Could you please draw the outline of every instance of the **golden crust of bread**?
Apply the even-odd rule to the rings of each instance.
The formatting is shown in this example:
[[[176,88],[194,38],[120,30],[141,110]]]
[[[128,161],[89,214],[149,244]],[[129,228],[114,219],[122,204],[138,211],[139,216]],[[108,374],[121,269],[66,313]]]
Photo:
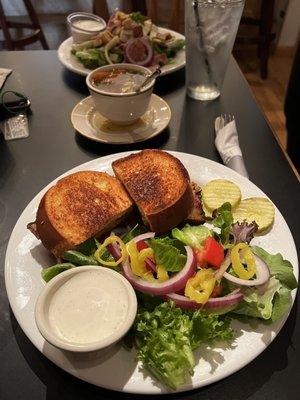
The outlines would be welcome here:
[[[132,210],[133,205],[131,200],[120,182],[114,177],[102,172],[90,171],[82,171],[66,176],[60,180],[46,192],[40,203],[37,213],[36,224],[37,233],[45,247],[51,251],[56,257],[60,257],[64,251],[73,248],[93,236],[100,236],[114,227]]]
[[[193,209],[194,199],[188,173],[183,165],[178,159],[166,152],[159,150],[145,150],[128,156],[115,161],[112,164],[113,169],[116,176],[123,184],[141,212],[144,222],[154,231],[158,233],[164,233],[181,223],[189,214]]]

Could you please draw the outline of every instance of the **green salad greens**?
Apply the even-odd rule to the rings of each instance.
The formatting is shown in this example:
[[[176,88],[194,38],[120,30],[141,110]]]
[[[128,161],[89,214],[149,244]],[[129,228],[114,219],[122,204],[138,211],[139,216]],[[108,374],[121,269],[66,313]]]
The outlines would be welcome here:
[[[175,389],[180,385],[184,383],[188,375],[193,375],[193,370],[195,363],[193,352],[201,343],[210,343],[219,340],[229,340],[233,339],[234,333],[230,326],[230,319],[226,317],[222,319],[215,315],[203,315],[200,310],[194,311],[184,311],[179,308],[172,302],[164,302],[159,305],[151,312],[142,309],[138,312],[135,324],[136,337],[139,343],[138,358],[149,371],[160,381],[164,383],[171,388]]]
[[[291,290],[297,288],[297,281],[293,273],[293,266],[288,260],[284,260],[281,254],[277,254],[273,255],[269,253],[260,247],[256,246],[252,246],[253,252],[266,262],[268,266],[272,276],[279,280],[282,285]]]
[[[107,28],[85,41],[78,43],[73,43],[70,50],[72,59],[73,57],[86,68],[91,70],[106,65],[112,65],[118,63],[125,63],[136,64],[150,68],[167,65],[174,62],[176,55],[185,47],[185,40],[173,32],[159,29],[151,20],[149,17],[143,15],[139,12],[135,12],[127,14],[120,11],[116,11],[112,15],[107,23]]]
[[[151,275],[152,280],[145,282],[149,289],[153,281],[156,288],[161,282],[168,285],[168,279],[177,276],[188,264],[188,254],[193,253],[192,274],[178,293],[167,292],[161,296],[144,292],[137,289],[138,311],[134,325],[124,339],[124,344],[131,349],[135,345],[138,358],[151,375],[170,388],[175,389],[184,383],[189,376],[193,375],[195,363],[194,351],[203,343],[212,344],[217,341],[234,341],[235,331],[230,327],[231,319],[238,319],[244,322],[259,321],[269,324],[279,320],[289,311],[292,301],[291,291],[298,286],[291,263],[283,258],[281,254],[271,254],[260,247],[249,245],[258,226],[254,221],[251,225],[245,221],[233,223],[230,203],[225,203],[213,213],[213,218],[208,225],[192,226],[188,224],[174,229],[167,235],[140,239],[141,249],[136,245],[136,261],[142,249],[147,249],[147,255],[152,263],[151,269],[146,270],[147,276]],[[42,270],[42,278],[47,282],[61,272],[84,265],[106,266],[100,264],[94,255],[101,244],[96,238],[92,238],[72,250],[67,251],[62,255],[63,262]],[[249,274],[252,258],[257,255],[260,259],[266,274],[263,282],[256,286],[249,285],[249,280],[260,278],[257,271],[248,278],[242,278],[242,274]],[[124,244],[124,248],[133,244],[132,240],[148,231],[143,225],[137,225],[119,237]],[[107,247],[101,256],[101,260],[114,262],[116,255]],[[152,266],[163,266],[165,273],[163,282],[156,280],[156,273]],[[203,304],[195,302],[192,296],[200,297],[205,294],[210,287],[209,300]],[[145,258],[139,279],[145,274]],[[126,275],[125,270],[116,265],[116,269]],[[196,258],[198,267],[193,267]],[[179,297],[183,303],[176,303]],[[227,277],[222,276],[227,269]],[[205,307],[210,301],[210,307]],[[129,262],[133,263],[130,255]]]
[[[214,214],[215,218],[213,219],[212,224],[216,227],[220,229],[220,233],[219,234],[215,232],[214,234],[218,237],[221,243],[225,245],[228,244],[230,238],[231,228],[231,227],[233,223],[233,218],[231,210],[231,204],[227,202],[223,204],[220,208],[218,208]]]
[[[182,229],[174,228],[172,231],[172,236],[180,241],[186,245],[190,246],[196,249],[202,249],[204,240],[209,237],[213,235],[213,232],[207,227],[203,225],[195,226],[191,226],[187,223]]]
[[[257,246],[252,246],[253,252],[261,258],[268,266],[271,276],[270,280],[266,284],[261,287],[245,288],[241,289],[244,295],[243,299],[233,311],[233,313],[239,314],[248,317],[252,317],[261,319],[268,323],[272,323],[280,319],[290,308],[292,300],[291,291],[297,287],[297,282],[293,272],[293,268],[290,262],[286,260],[284,260],[281,254],[272,255],[263,249]]]
[[[184,247],[180,241],[166,237],[167,238],[149,239],[148,242],[154,253],[154,257],[158,265],[163,265],[167,271],[172,272],[177,272],[182,269],[186,262],[186,258]]]

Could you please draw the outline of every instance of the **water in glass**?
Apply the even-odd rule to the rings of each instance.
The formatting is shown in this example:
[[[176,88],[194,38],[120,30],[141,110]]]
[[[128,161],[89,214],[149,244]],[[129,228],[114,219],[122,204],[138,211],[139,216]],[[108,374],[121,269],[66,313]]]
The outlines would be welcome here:
[[[212,100],[219,97],[226,70],[230,54],[232,50],[244,5],[244,0],[186,0],[185,7],[186,54],[186,75],[187,95],[195,99],[202,100]]]

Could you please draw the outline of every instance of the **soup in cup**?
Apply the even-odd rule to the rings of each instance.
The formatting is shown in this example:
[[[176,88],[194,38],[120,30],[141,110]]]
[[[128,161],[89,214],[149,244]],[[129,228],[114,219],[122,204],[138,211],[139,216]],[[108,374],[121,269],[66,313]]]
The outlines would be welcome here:
[[[96,110],[103,116],[118,125],[128,125],[133,123],[147,111],[155,82],[155,78],[139,91],[136,91],[144,81],[151,73],[150,69],[136,65],[123,63],[104,66],[94,70],[86,77],[86,82],[95,105]]]

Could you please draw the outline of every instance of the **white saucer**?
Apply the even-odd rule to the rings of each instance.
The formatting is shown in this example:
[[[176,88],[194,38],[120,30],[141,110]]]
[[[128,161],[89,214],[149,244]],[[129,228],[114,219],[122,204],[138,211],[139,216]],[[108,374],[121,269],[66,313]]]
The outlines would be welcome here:
[[[105,143],[116,144],[129,144],[144,141],[154,137],[164,130],[169,123],[171,116],[171,111],[169,106],[163,99],[152,93],[148,109],[145,114],[134,123],[126,126],[120,126],[115,124],[103,117],[100,113],[95,110],[94,104],[91,95],[78,103],[74,108],[71,114],[71,121],[75,130],[82,135],[92,140]]]

